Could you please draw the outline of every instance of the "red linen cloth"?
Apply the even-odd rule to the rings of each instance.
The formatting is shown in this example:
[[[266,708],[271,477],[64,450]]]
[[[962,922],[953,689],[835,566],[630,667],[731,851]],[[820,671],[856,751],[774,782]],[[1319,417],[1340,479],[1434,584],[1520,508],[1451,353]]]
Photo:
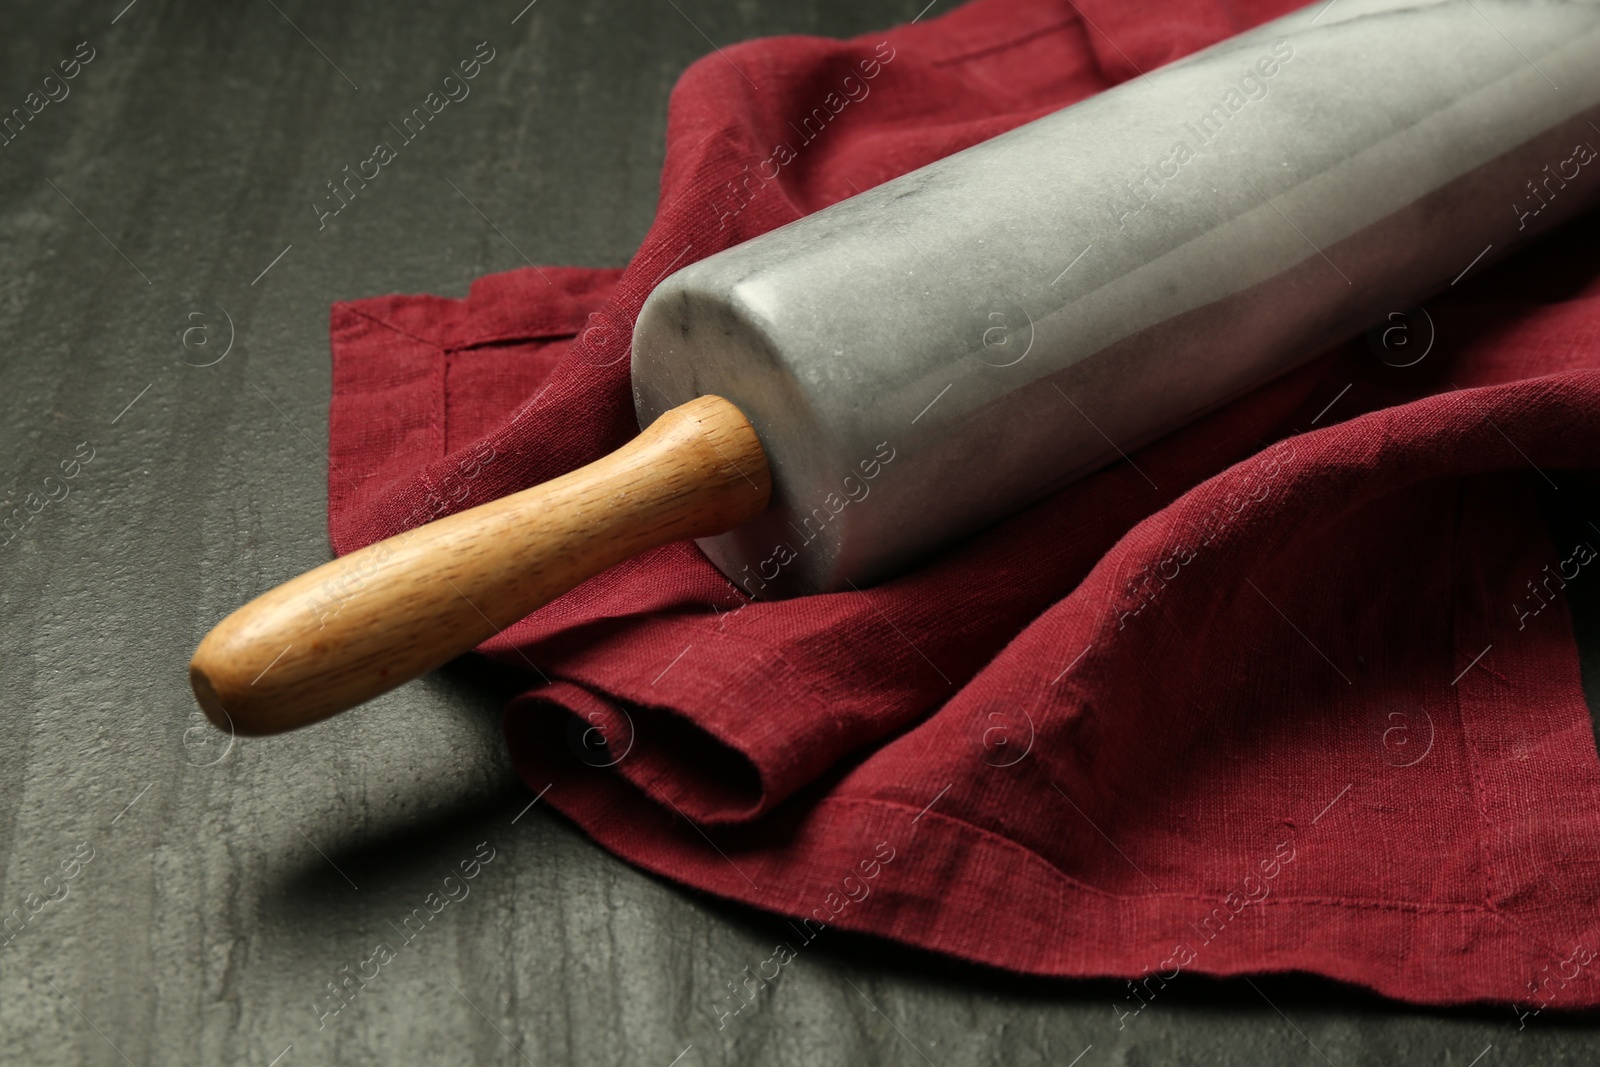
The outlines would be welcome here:
[[[1427,1004],[1490,999],[1558,1009],[1600,1004],[1592,961],[1600,936],[1600,770],[1560,577],[1593,582],[1584,549],[1550,541],[1533,501],[1545,479],[1571,496],[1600,451],[1600,303],[1593,218],[1430,305],[1440,336],[1430,357],[1409,369],[1384,365],[1358,342],[1323,357],[950,551],[919,571],[866,591],[749,605],[690,543],[671,545],[609,571],[495,637],[482,651],[529,674],[529,690],[507,710],[506,733],[524,779],[611,851],[663,876],[793,918],[792,950],[831,924],[1018,971],[1064,976],[1310,971]],[[335,306],[329,522],[339,553],[557,475],[604,454],[636,433],[626,362],[631,325],[646,293],[667,271],[1071,102],[1285,10],[1277,0],[1228,5],[1210,0],[980,0],[943,17],[846,42],[793,37],[732,46],[691,66],[672,95],[659,218],[627,270],[526,269],[479,279],[465,300],[391,296]],[[745,180],[849,74],[864,86],[771,180]]]

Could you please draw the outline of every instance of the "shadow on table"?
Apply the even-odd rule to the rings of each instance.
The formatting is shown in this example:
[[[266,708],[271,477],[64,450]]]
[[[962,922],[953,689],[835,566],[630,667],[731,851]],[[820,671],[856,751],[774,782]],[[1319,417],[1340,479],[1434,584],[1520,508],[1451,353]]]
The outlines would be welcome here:
[[[382,886],[400,904],[437,883],[459,854],[466,857],[478,841],[498,835],[535,794],[516,777],[500,741],[502,708],[528,686],[528,674],[475,656],[456,660],[432,676],[469,708],[473,727],[493,735],[488,749],[501,754],[476,785],[417,816],[414,809],[378,816],[356,841],[330,847],[325,857],[312,855],[285,877],[264,921],[290,924],[304,936],[319,940],[349,929],[350,879]],[[1111,1019],[1111,1004],[1124,1004],[1128,991],[1121,980],[1064,980],[1021,975],[954,959],[868,935],[836,929],[807,956],[836,972],[862,970],[900,983],[993,994],[1020,1005],[1104,1004]],[[1192,974],[1160,991],[1167,1008],[1267,1015],[1311,1010],[1356,1013],[1376,1017],[1427,1017],[1510,1025],[1516,1019],[1507,1003],[1444,1008],[1401,1003],[1346,983],[1307,974],[1292,973],[1227,980]],[[1600,588],[1573,589],[1571,607],[1591,712],[1600,697]],[[716,915],[718,920],[758,941],[772,935],[782,921],[775,916],[649,875]],[[1590,533],[1589,492],[1561,494],[1548,490],[1540,501],[1554,537],[1559,540]],[[1600,1011],[1564,1012],[1555,1004],[1538,1015],[1539,1028],[1600,1032]],[[1561,483],[1585,490],[1595,485],[1594,476],[1559,471]],[[563,831],[581,838],[581,832],[561,819]]]
[[[866,971],[905,986],[925,985],[993,994],[1013,1004],[1036,1007],[1063,1004],[1103,1005],[1108,1023],[1115,1017],[1110,1005],[1127,1003],[1128,991],[1122,979],[1055,979],[1019,974],[952,958],[855,931],[832,930],[807,951],[810,959],[836,972]],[[1188,973],[1159,991],[1162,1008],[1278,1017],[1279,1010],[1293,1016],[1295,1009],[1370,1016],[1423,1017],[1515,1025],[1513,1008],[1501,1002],[1451,1007],[1413,1005],[1389,999],[1355,985],[1304,973],[1275,974],[1226,979]],[[727,923],[756,939],[781,934],[781,920],[755,909],[690,890],[682,890],[718,912]],[[1562,1012],[1554,1004],[1537,1017],[1538,1028],[1600,1033],[1600,1010]]]

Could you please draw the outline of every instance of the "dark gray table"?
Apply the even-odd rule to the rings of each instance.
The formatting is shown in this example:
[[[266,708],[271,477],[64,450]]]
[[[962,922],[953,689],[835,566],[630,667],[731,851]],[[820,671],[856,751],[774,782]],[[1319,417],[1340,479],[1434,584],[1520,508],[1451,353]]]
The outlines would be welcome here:
[[[1547,1013],[1520,1032],[1509,1006],[1455,1013],[1407,1009],[1309,978],[1185,983],[1119,1033],[1113,983],[1046,983],[993,974],[841,934],[809,951],[757,1005],[718,1029],[713,1008],[728,981],[768,953],[778,921],[694,895],[626,867],[538,805],[509,769],[498,730],[503,681],[479,668],[452,667],[315,730],[237,745],[198,727],[183,668],[197,640],[221,615],[268,586],[324,561],[329,301],[392,291],[462,295],[473,277],[525,262],[622,265],[643,237],[655,206],[667,93],[683,67],[716,44],[772,33],[852,34],[913,17],[927,0],[798,0],[784,5],[716,0],[556,0],[392,5],[261,0],[82,0],[0,14],[0,108],[20,107],[59,61],[94,50],[63,99],[46,105],[0,153],[0,438],[4,443],[3,510],[63,489],[0,552],[0,859],[0,914],[54,895],[0,951],[0,1061],[7,1064],[640,1063],[1142,1064],[1147,1063],[1588,1063],[1600,1058],[1600,1028]],[[323,185],[485,38],[498,50],[469,99],[449,108],[363,198],[320,232],[312,203]],[[482,841],[494,852],[470,888],[335,1016],[327,990]],[[1587,648],[1600,650],[1593,590],[1573,587]],[[76,852],[93,856],[69,883],[45,879]],[[89,451],[71,483],[44,480]]]

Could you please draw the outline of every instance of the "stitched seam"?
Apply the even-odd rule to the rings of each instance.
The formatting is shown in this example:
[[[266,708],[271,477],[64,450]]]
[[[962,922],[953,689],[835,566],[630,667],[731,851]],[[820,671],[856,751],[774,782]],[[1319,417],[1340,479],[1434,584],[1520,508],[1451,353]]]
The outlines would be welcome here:
[[[356,307],[347,305],[347,310],[352,314],[374,324],[443,352],[445,348],[436,341],[416,335],[386,320],[380,319]]]
[[[346,305],[345,310],[351,315],[432,349],[436,352],[434,400],[429,417],[429,427],[434,436],[434,460],[441,458],[446,454],[445,445],[446,441],[444,424],[446,406],[445,374],[446,348],[437,342],[417,335],[386,320],[380,319],[352,305]],[[432,495],[437,496],[437,491],[425,469],[414,473],[415,479]]]
[[[1483,905],[1487,912],[1509,919],[1494,902],[1497,882],[1497,863],[1490,849],[1494,825],[1487,808],[1488,798],[1475,738],[1476,731],[1468,729],[1463,708],[1464,691],[1457,688],[1452,698],[1465,743],[1469,773],[1475,795],[1475,806],[1483,831],[1476,836],[1475,847],[1484,870]],[[1451,567],[1450,618],[1459,618],[1460,573],[1459,568],[1467,489],[1467,479],[1457,481],[1457,522],[1452,542]],[[1452,632],[1451,651],[1457,659],[1461,655],[1456,634]]]
[[[1221,898],[1215,896],[1164,892],[1121,895],[1085,883],[1064,872],[1052,862],[1027,846],[955,816],[925,810],[924,817],[933,817],[970,831],[981,838],[995,842],[1007,850],[1020,853],[1037,861],[1063,882],[1109,900],[1124,902],[1155,899],[1186,901],[1216,905]],[[1423,902],[1378,901],[1335,897],[1286,896],[1266,898],[1256,904],[1275,902],[1280,906],[1300,904],[1374,911],[1407,911],[1431,914],[1450,914],[1487,915],[1521,929],[1504,914],[1479,904],[1438,904]],[[902,802],[876,798],[842,798],[833,798],[829,803],[913,811],[918,810]]]
[[[1506,912],[1491,907],[1486,910],[1491,916],[1554,957],[1558,958],[1563,954],[1554,944],[1548,941],[1543,933],[1530,927]]]
[[[830,804],[894,809],[907,812],[920,812],[921,816],[938,819],[975,834],[982,839],[994,842],[1004,849],[1036,861],[1060,881],[1088,893],[1110,900],[1129,900],[1138,898],[1121,896],[1081,881],[1066,873],[1035,851],[1009,838],[956,817],[924,809],[918,809],[902,802],[878,798],[859,798],[842,797],[829,799]]]

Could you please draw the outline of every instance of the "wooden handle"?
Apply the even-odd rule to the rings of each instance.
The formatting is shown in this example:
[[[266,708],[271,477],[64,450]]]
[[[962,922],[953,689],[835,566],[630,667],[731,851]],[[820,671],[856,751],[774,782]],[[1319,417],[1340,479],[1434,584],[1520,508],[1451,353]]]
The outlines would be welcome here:
[[[667,412],[623,449],[555,480],[424,525],[335,560],[260,596],[223,620],[200,643],[190,663],[191,685],[211,722],[247,736],[280,732],[330,717],[442,665],[604,569],[653,547],[677,540],[719,534],[762,513],[770,497],[769,464],[753,429],[738,408],[720,397],[704,396]]]

